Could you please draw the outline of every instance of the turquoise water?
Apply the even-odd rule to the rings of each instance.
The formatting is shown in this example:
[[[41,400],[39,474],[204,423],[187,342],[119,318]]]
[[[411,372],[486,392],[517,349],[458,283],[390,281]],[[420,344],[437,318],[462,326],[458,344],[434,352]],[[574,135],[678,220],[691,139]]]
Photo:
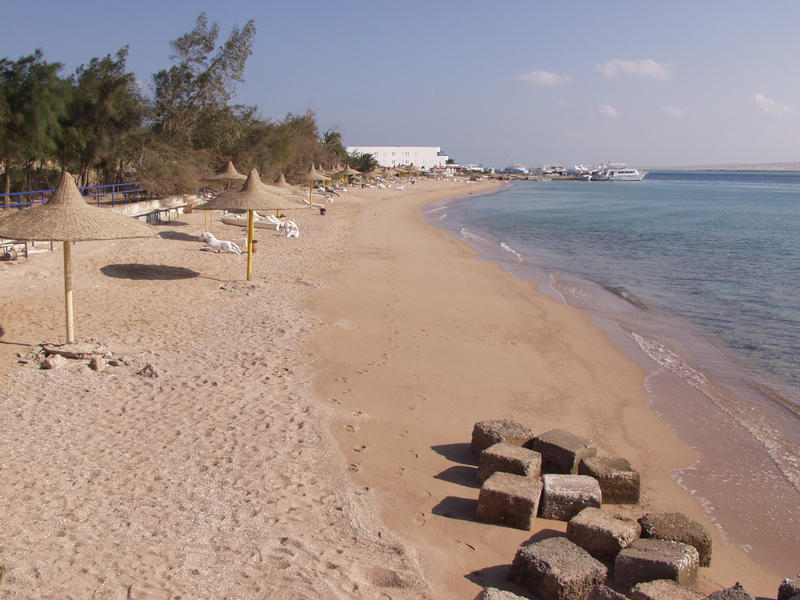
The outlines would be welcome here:
[[[795,544],[800,532],[800,518],[795,517],[800,498],[800,211],[800,173],[710,172],[652,172],[641,182],[518,182],[498,193],[453,200],[428,208],[427,220],[461,238],[514,275],[534,281],[541,292],[591,315],[593,323],[644,369],[650,404],[698,454],[697,463],[676,468],[671,476],[697,499],[724,536],[764,562],[797,571]]]
[[[503,243],[530,265],[579,275],[601,285],[626,290],[647,306],[660,309],[691,322],[742,359],[774,379],[773,383],[790,402],[800,405],[800,173],[653,172],[643,182],[519,182],[506,192],[452,204],[447,209],[447,221],[485,238]]]

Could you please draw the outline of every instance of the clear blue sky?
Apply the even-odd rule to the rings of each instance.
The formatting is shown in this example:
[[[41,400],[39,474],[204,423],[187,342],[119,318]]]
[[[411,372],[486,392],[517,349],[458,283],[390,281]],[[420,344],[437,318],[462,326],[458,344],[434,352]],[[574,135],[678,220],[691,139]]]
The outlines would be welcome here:
[[[222,42],[233,27],[254,18],[257,30],[254,48],[236,101],[258,106],[263,118],[281,119],[289,112],[315,111],[320,129],[340,130],[346,145],[435,145],[459,162],[479,162],[489,166],[589,163],[610,160],[638,166],[665,166],[800,161],[800,2],[743,2],[735,1],[650,2],[420,1],[267,1],[78,1],[4,0],[0,56],[15,59],[42,47],[46,60],[64,62],[66,74],[91,59],[130,45],[128,68],[147,84],[154,72],[169,67],[169,41],[192,29],[200,11],[220,25]]]

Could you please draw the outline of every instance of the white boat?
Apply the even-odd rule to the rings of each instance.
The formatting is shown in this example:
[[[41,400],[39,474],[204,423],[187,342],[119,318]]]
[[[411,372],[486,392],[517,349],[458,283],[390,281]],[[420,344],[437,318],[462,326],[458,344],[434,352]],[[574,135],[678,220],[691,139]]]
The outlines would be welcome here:
[[[643,180],[647,173],[634,168],[613,168],[607,170],[604,174],[604,178],[600,180],[615,181],[639,181]],[[592,180],[597,180],[597,178],[593,176]]]

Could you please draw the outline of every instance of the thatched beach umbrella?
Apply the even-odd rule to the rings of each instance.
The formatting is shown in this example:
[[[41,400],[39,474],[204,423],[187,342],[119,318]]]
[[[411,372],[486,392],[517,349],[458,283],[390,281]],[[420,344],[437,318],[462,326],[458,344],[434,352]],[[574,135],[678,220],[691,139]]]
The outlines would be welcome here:
[[[283,173],[280,173],[279,178],[275,181],[274,185],[277,187],[287,188],[291,188],[291,185],[286,181]]]
[[[218,182],[227,183],[242,182],[247,179],[247,176],[240,174],[235,168],[231,161],[228,161],[226,168],[222,171],[214,175],[203,177],[201,181],[208,182]]]
[[[313,202],[313,185],[314,181],[325,181],[331,179],[323,174],[318,173],[315,169],[313,163],[308,172],[304,177],[309,183],[309,203]]]
[[[254,211],[269,211],[289,208],[290,201],[284,192],[279,194],[270,190],[261,182],[256,169],[252,169],[243,186],[239,189],[226,191],[198,208],[202,210],[246,210],[248,214],[247,272],[247,280],[251,280],[252,266],[252,251],[254,231]]]
[[[72,177],[65,171],[47,204],[37,206],[0,218],[0,236],[21,240],[38,241],[63,241],[63,250],[66,326],[67,343],[75,342],[74,332],[72,290],[71,242],[97,240],[122,239],[156,236],[157,229],[112,210],[90,206],[81,195]]]

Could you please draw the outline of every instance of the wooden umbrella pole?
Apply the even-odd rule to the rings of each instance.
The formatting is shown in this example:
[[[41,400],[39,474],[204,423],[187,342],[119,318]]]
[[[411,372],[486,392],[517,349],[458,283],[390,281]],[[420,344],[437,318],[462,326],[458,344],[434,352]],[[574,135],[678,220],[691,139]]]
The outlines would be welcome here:
[[[71,260],[71,242],[64,240],[63,245],[64,277],[65,297],[66,329],[67,343],[74,343],[74,328],[73,305],[72,277]]]
[[[309,181],[309,203],[310,205],[313,201],[313,181]]]
[[[252,268],[252,250],[254,234],[254,210],[248,210],[248,230],[247,253],[247,281],[251,280]]]

